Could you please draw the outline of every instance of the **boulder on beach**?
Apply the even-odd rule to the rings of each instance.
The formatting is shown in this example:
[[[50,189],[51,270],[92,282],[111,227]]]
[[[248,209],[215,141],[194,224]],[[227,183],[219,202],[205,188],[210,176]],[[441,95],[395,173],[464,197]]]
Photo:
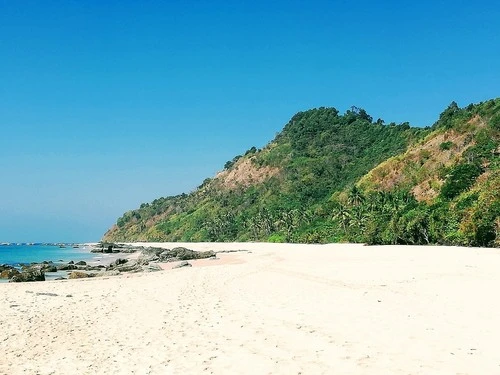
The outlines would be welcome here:
[[[83,266],[87,265],[88,264],[84,261],[79,261],[75,263],[76,265]]]
[[[1,264],[0,267],[0,272],[4,271],[4,270],[13,268],[12,266],[5,264]]]
[[[87,266],[83,268],[84,270],[89,271],[101,271],[106,268],[104,265],[90,266],[87,265]]]
[[[165,250],[159,255],[160,261],[173,262],[171,261],[186,260],[199,259],[215,257],[216,253],[213,251],[196,251],[182,247],[177,247],[170,250]]]
[[[22,282],[41,281],[45,281],[45,274],[43,270],[39,266],[35,266],[29,267],[23,266],[22,272],[13,276],[9,281],[10,282]]]
[[[71,270],[78,269],[76,268],[78,267],[73,264],[64,264],[56,266],[57,270]]]
[[[48,265],[44,267],[43,268],[44,272],[57,272],[58,270],[56,266],[54,265]]]
[[[20,272],[16,269],[13,267],[11,268],[3,269],[0,273],[0,279],[9,279],[16,275],[20,274]]]
[[[119,258],[115,260],[114,264],[118,266],[119,265],[124,264],[128,262],[128,259],[120,258]]]
[[[142,271],[141,265],[137,262],[133,261],[128,261],[130,262],[116,266],[117,265],[112,265],[107,269],[110,270],[116,270],[120,272],[138,272]]]
[[[138,264],[146,265],[150,262],[155,262],[160,260],[160,256],[159,256],[165,249],[161,248],[157,248],[151,247],[150,248],[146,248],[142,250],[140,255],[137,260]]]
[[[70,273],[68,277],[70,279],[76,279],[94,277],[95,275],[96,274],[78,271],[74,271]]]

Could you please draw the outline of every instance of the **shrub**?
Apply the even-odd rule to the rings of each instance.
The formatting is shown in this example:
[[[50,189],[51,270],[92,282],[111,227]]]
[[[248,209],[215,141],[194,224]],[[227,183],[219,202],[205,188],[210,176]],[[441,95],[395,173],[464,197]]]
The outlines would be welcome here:
[[[268,237],[268,242],[273,243],[284,243],[285,241],[285,235],[277,233],[275,233]]]
[[[443,185],[441,189],[441,196],[446,199],[452,199],[464,191],[472,186],[476,179],[482,172],[481,168],[475,164],[470,163],[468,164],[460,164],[454,167],[451,171]]]
[[[453,142],[449,141],[441,143],[439,147],[441,151],[447,150],[451,149],[454,144]]]

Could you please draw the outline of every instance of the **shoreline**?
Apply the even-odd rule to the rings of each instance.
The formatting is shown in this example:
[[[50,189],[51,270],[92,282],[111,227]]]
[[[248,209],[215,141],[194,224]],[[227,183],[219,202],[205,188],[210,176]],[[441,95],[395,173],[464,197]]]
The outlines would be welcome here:
[[[84,243],[80,245],[81,254],[85,254],[85,265],[72,269],[45,273],[46,281],[58,281],[67,280],[73,270],[81,275],[70,278],[119,276],[121,272],[126,273],[137,273],[170,270],[181,266],[200,267],[228,264],[237,264],[242,262],[238,257],[228,257],[227,254],[242,252],[250,253],[254,250],[258,250],[264,246],[271,246],[277,251],[284,251],[289,252],[307,247],[309,249],[321,249],[330,251],[347,250],[356,252],[376,248],[383,248],[386,252],[390,249],[406,248],[419,249],[420,254],[425,254],[427,250],[437,248],[443,251],[450,251],[450,249],[458,249],[469,251],[497,252],[495,248],[465,248],[452,246],[390,245],[367,246],[364,244],[344,243],[316,244],[268,243],[255,242],[118,242],[112,244],[112,251],[96,251],[101,243]],[[187,264],[180,264],[187,261],[172,259],[162,260],[157,258],[141,260],[142,254],[155,250],[171,250],[179,247],[189,249],[195,252],[213,252],[214,258],[206,259],[189,258]],[[130,265],[152,264],[154,267],[136,267],[131,269]],[[64,265],[66,262],[50,261],[49,263],[57,266]],[[118,265],[118,259],[123,264],[128,263],[123,267],[127,270],[122,271]],[[37,263],[31,263],[31,265],[40,266],[47,261]],[[9,279],[0,279],[0,283],[8,283]],[[96,274],[90,271],[101,271]],[[80,262],[75,259],[75,264]],[[73,260],[68,263],[73,265]],[[113,271],[113,273],[103,271]]]
[[[6,276],[4,270],[10,270],[22,273],[35,271],[38,269],[42,270],[46,281],[52,281],[56,280],[67,279],[72,271],[102,271],[115,263],[117,259],[124,259],[128,260],[137,258],[138,254],[124,253],[120,252],[106,253],[97,253],[92,251],[99,243],[83,243],[72,247],[67,254],[64,247],[62,252],[54,253],[49,251],[46,255],[42,250],[49,249],[54,249],[62,246],[51,244],[44,244],[38,245],[30,260],[26,255],[31,249],[31,245],[9,245],[15,248],[19,247],[23,250],[22,255],[23,261],[0,262],[0,271],[3,275],[0,278],[0,283],[9,283],[11,276]],[[10,257],[15,259],[15,255],[10,254]],[[38,261],[35,259],[44,259]]]

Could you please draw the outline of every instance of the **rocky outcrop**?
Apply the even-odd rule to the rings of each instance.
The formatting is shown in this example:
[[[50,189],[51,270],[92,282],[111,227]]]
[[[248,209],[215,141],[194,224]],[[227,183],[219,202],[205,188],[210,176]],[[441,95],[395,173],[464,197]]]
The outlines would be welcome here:
[[[60,265],[56,266],[57,270],[63,270],[65,271],[70,270],[74,270],[78,268],[78,267],[73,264],[62,264]]]
[[[192,250],[182,247],[177,247],[170,250],[165,250],[159,254],[160,261],[167,262],[177,261],[181,260],[182,261],[187,260],[208,258],[215,257],[216,253],[213,251],[196,251]]]
[[[7,264],[1,264],[0,267],[0,272],[4,271],[5,270],[14,268],[14,267]]]
[[[160,260],[160,255],[164,250],[163,248],[159,248],[149,247],[151,248],[146,248],[141,251],[141,255],[138,258],[137,262],[140,264],[145,265],[149,264],[149,262],[156,262]]]
[[[103,242],[105,243],[99,243],[92,248],[90,252],[97,253],[132,253],[142,249],[142,247],[137,247],[137,246],[121,244],[109,243]]]
[[[46,265],[48,266],[41,268],[45,271],[43,272],[57,272],[58,270],[56,266],[54,265]]]
[[[130,261],[123,264],[119,264],[119,265],[114,264],[110,265],[107,269],[107,271],[114,270],[121,272],[119,273],[128,272],[133,273],[142,271],[142,265],[135,261]]]
[[[128,259],[120,258],[119,258],[115,260],[114,264],[117,266],[122,265],[120,264],[124,264],[128,262]]]
[[[22,282],[41,281],[45,281],[45,274],[43,270],[40,266],[36,265],[38,266],[23,266],[23,267],[22,271],[18,274],[13,276],[9,281],[10,282]]]
[[[20,272],[16,269],[13,267],[11,268],[3,269],[0,273],[0,279],[9,279],[16,275],[20,274]]]
[[[87,271],[101,271],[106,268],[104,265],[90,266],[88,265],[82,268],[83,269]]]

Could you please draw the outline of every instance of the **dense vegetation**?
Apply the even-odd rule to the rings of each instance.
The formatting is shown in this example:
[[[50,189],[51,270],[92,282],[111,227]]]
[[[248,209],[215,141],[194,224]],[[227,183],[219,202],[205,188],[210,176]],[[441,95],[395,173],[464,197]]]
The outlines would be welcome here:
[[[500,181],[498,165],[500,121],[500,98],[461,109],[454,102],[441,114],[439,119],[430,129],[411,128],[408,123],[385,125],[383,120],[374,121],[364,110],[354,107],[341,116],[335,108],[321,108],[297,113],[271,143],[260,151],[254,147],[226,163],[222,172],[212,179],[206,179],[193,193],[157,199],[123,215],[103,238],[108,241],[217,241],[366,242],[372,244],[426,244],[430,243],[484,246],[498,246],[500,225]]]

